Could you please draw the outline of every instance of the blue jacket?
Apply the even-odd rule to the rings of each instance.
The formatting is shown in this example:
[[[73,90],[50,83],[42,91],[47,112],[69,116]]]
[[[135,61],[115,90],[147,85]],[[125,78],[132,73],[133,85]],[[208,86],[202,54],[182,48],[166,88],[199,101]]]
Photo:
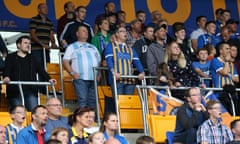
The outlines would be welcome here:
[[[116,139],[122,144],[128,144],[127,140],[122,136],[121,136],[117,134],[115,134],[114,137]],[[108,134],[105,132],[104,131],[104,136],[105,140],[108,140],[109,138]]]
[[[23,129],[17,134],[16,143],[19,144],[38,144],[37,136],[35,131],[33,130],[32,125],[32,124],[27,127]],[[46,132],[44,136],[44,141],[47,141],[50,136],[50,133]]]

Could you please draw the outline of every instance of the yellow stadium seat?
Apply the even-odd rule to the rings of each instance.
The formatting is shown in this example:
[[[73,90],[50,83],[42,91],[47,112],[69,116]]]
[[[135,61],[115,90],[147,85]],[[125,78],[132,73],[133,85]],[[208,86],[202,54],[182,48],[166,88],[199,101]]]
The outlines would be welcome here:
[[[60,69],[59,64],[51,63],[47,63],[47,72],[50,76],[52,78],[57,80],[57,85],[56,83],[55,88],[57,92],[61,91],[61,86],[60,73]],[[49,87],[50,92],[52,88],[51,86],[50,86]]]
[[[72,82],[72,78],[66,70],[63,71],[64,83],[64,98],[67,100],[77,100],[77,99],[74,88]]]
[[[148,115],[148,122],[150,133],[151,136],[154,137],[155,143],[164,143],[166,139],[166,132],[169,131],[174,131],[176,120],[176,116],[168,116],[152,115]]]
[[[120,124],[122,129],[143,129],[142,112],[141,104],[140,101],[139,96],[135,95],[119,95],[119,106],[120,120]]]
[[[104,98],[105,96],[112,97],[112,94],[110,86],[98,86],[98,92],[99,106],[100,107],[99,111],[100,113],[100,117],[103,118],[105,105],[104,99],[105,100]]]

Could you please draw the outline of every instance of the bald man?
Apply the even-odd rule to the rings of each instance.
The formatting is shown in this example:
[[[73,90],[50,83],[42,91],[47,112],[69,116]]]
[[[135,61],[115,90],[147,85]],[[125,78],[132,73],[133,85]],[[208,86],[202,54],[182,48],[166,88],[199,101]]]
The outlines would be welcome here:
[[[0,144],[7,144],[6,139],[6,128],[4,126],[0,125]]]
[[[67,117],[60,116],[62,115],[62,104],[60,100],[56,98],[51,98],[47,100],[46,106],[48,113],[48,120],[46,125],[45,128],[47,131],[51,132],[54,128],[59,127],[70,128],[68,124],[68,120]]]

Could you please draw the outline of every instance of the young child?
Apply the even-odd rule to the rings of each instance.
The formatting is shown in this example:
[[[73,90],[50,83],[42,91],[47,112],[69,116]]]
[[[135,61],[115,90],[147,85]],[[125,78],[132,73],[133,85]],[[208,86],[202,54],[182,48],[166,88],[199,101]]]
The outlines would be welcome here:
[[[95,132],[91,134],[88,139],[89,140],[89,144],[104,144],[105,140],[104,139],[104,134],[101,132]]]
[[[13,121],[11,122],[13,123],[8,124],[6,128],[7,129],[6,134],[6,140],[7,140],[9,144],[15,144],[16,142],[16,136],[19,132],[20,130],[24,128],[23,123],[25,122],[26,116],[26,112],[27,112],[24,106],[22,105],[17,105],[12,107],[11,107],[9,111],[10,114]]]
[[[154,144],[154,139],[152,137],[148,136],[141,136],[137,138],[136,143],[137,144]]]
[[[198,50],[197,53],[197,57],[199,60],[198,62],[194,62],[193,61],[192,66],[195,71],[199,76],[200,78],[201,84],[205,84],[206,87],[209,87],[210,85],[210,80],[208,79],[203,79],[206,78],[210,78],[210,66],[211,62],[207,60],[208,58],[208,52],[207,48],[204,47],[204,48]]]

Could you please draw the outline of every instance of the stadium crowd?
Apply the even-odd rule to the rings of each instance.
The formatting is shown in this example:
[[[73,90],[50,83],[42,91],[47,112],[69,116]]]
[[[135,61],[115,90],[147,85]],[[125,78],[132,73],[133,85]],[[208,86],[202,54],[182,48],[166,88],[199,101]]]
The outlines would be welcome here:
[[[78,103],[78,108],[68,118],[62,116],[62,105],[59,99],[53,98],[48,99],[45,106],[37,104],[37,88],[33,86],[23,86],[26,109],[21,103],[20,92],[13,85],[7,85],[7,97],[9,104],[12,121],[7,127],[0,126],[0,144],[45,144],[101,144],[105,143],[118,144],[128,144],[127,140],[116,132],[119,130],[114,99],[109,99],[111,105],[105,105],[105,114],[99,129],[95,124],[96,101],[95,94],[93,67],[103,66],[108,68],[108,72],[99,71],[97,78],[99,83],[105,83],[110,86],[114,97],[113,77],[115,75],[118,94],[134,94],[135,86],[146,75],[157,76],[156,80],[150,81],[148,84],[173,87],[192,87],[185,92],[181,90],[173,90],[172,93],[175,98],[185,101],[184,105],[178,108],[176,126],[173,139],[175,144],[221,144],[230,143],[235,144],[240,143],[239,119],[232,122],[231,129],[221,124],[221,105],[225,105],[232,115],[232,112],[227,103],[220,103],[226,99],[218,101],[209,101],[205,106],[201,102],[201,95],[206,93],[198,88],[214,87],[221,88],[231,85],[235,88],[239,86],[240,60],[240,35],[237,30],[239,22],[231,18],[231,10],[218,8],[215,13],[217,20],[208,20],[205,15],[196,17],[197,29],[192,32],[189,38],[185,35],[188,28],[184,26],[184,22],[175,22],[172,26],[173,37],[168,32],[168,20],[163,18],[160,11],[156,10],[151,13],[151,22],[146,23],[146,12],[142,10],[136,11],[136,18],[129,23],[125,22],[127,13],[121,10],[116,11],[114,2],[107,2],[104,7],[105,13],[97,15],[93,28],[85,19],[88,15],[86,6],[75,6],[73,2],[69,1],[64,6],[65,14],[58,20],[57,35],[59,46],[64,53],[63,60],[63,65],[67,72],[72,76],[74,88]],[[37,8],[38,15],[30,19],[29,26],[30,37],[22,36],[16,42],[18,50],[14,53],[6,55],[6,48],[1,45],[1,51],[6,62],[3,71],[3,80],[6,84],[11,81],[36,81],[35,75],[39,74],[40,81],[48,81],[56,84],[56,79],[51,79],[44,69],[44,61],[49,62],[49,49],[57,47],[54,37],[53,24],[51,20],[47,18],[48,8],[45,3],[40,3]],[[136,144],[154,144],[154,139],[145,135],[136,139]],[[28,127],[23,126],[27,110],[32,112],[32,122]],[[237,96],[229,98],[234,99],[237,115],[240,115],[239,106],[239,100]],[[138,80],[130,78],[122,78],[121,75],[137,75]],[[46,51],[46,55],[43,54],[43,47]]]

